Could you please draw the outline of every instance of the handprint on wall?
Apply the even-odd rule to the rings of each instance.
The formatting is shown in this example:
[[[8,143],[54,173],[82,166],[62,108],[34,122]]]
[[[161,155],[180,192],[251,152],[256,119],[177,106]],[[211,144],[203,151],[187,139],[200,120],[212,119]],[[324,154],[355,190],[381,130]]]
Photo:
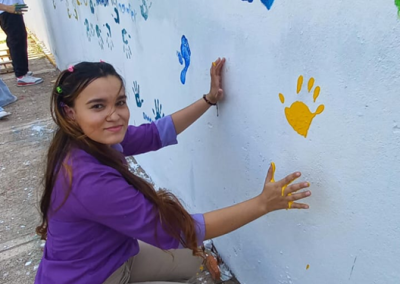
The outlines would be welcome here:
[[[162,114],[162,106],[159,101],[160,100],[156,99],[154,100],[155,104],[155,108],[151,110],[153,111],[153,113],[155,116],[155,120],[157,120],[165,116],[163,112]]]
[[[123,29],[122,32],[123,50],[123,51],[125,54],[127,59],[130,59],[132,55],[132,53],[131,48],[130,48],[128,39],[132,38],[131,37],[127,32],[126,29]]]
[[[300,101],[296,101],[289,107],[285,107],[285,113],[287,120],[294,130],[299,134],[307,138],[308,131],[312,123],[313,119],[324,111],[324,105],[319,105],[314,113],[312,113],[306,104]],[[302,89],[304,77],[300,75],[298,78],[297,87],[297,94],[299,94]],[[313,99],[314,103],[315,103],[320,93],[320,87],[316,86],[313,92]],[[312,91],[315,82],[314,78],[310,78],[308,82],[308,94]],[[279,93],[279,98],[282,104],[285,102],[285,98],[283,94]]]
[[[140,98],[140,85],[136,82],[138,81],[134,81],[133,84],[133,85],[132,89],[135,95],[135,99],[136,101],[137,107],[142,107],[144,100]]]

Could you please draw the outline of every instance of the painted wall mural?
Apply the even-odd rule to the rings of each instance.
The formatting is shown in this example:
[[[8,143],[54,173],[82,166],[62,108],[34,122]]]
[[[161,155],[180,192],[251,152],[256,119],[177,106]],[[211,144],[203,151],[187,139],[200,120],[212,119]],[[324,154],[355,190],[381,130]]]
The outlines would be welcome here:
[[[178,194],[193,212],[204,212],[218,208],[221,201],[231,204],[255,195],[264,181],[266,169],[272,160],[277,162],[276,181],[288,173],[299,169],[310,183],[313,192],[309,212],[282,211],[238,231],[215,243],[242,283],[400,283],[400,273],[396,267],[400,248],[392,245],[400,236],[396,223],[381,221],[400,219],[400,211],[396,209],[400,129],[398,96],[400,72],[392,66],[400,66],[400,0],[394,0],[386,5],[373,1],[360,5],[354,1],[330,1],[328,10],[321,1],[284,2],[269,0],[237,0],[236,4],[177,0],[177,5],[164,1],[136,0],[28,0],[46,7],[47,16],[42,18],[51,26],[55,55],[61,68],[80,60],[105,60],[113,64],[125,79],[132,119],[135,124],[153,122],[200,98],[209,86],[208,65],[218,56],[228,57],[224,69],[225,99],[219,104],[221,112],[217,118],[214,107],[189,130],[191,135],[182,135],[179,147],[154,153],[157,157],[139,156],[139,161],[152,177]],[[369,20],[377,14],[392,16],[380,18],[378,26]],[[251,264],[251,270],[243,267],[243,258]],[[238,24],[237,19],[245,19],[246,26]],[[154,163],[164,163],[168,167],[157,167]],[[263,13],[248,14],[257,8]]]
[[[309,107],[303,102],[299,101],[295,101],[290,107],[285,107],[285,114],[288,122],[297,133],[305,137],[307,137],[308,132],[313,120],[317,115],[321,114],[324,110],[324,105],[319,105],[317,109],[314,113],[310,111]],[[314,85],[315,79],[311,77],[308,82],[307,89],[309,94],[313,90],[313,98],[314,103],[315,103],[320,93],[321,87],[317,86],[313,89]],[[297,82],[297,95],[301,92],[303,85],[304,77],[300,75]],[[285,97],[281,92],[278,97],[283,105],[285,102]]]

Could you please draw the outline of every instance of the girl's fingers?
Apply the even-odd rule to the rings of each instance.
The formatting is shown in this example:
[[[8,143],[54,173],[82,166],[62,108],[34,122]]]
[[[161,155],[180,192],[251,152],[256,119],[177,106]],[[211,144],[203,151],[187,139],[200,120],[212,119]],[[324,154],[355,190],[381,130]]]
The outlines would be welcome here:
[[[283,179],[277,182],[277,186],[278,184],[281,188],[288,185],[293,182],[293,181],[301,176],[301,174],[300,172],[296,172],[287,176]]]
[[[303,183],[298,183],[288,186],[287,187],[285,190],[286,195],[292,193],[296,192],[304,188],[307,188],[311,185],[307,182],[301,182]]]
[[[292,204],[290,209],[309,209],[309,206],[306,204],[298,203],[294,203]]]
[[[289,196],[287,196],[287,200],[290,202],[295,201],[306,198],[310,196],[311,196],[311,192],[310,191],[306,191],[304,192],[296,193]]]

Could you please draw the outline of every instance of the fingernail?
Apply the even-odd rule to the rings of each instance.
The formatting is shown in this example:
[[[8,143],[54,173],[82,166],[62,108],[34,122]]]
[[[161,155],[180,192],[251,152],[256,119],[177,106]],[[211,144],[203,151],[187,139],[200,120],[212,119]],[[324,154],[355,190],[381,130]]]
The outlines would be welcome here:
[[[303,185],[303,186],[308,187],[311,185],[307,182],[306,181]]]
[[[311,194],[310,190],[309,192],[308,190],[306,193],[307,196],[310,196]]]
[[[304,208],[309,209],[309,206],[308,205]]]
[[[298,177],[302,174],[299,172],[297,172],[296,175]]]

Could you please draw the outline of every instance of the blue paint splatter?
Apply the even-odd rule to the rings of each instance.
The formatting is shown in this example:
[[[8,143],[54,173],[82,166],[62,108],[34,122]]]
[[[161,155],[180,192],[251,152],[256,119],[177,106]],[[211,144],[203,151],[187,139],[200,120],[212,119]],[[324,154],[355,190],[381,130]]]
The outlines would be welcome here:
[[[115,23],[119,24],[120,23],[120,19],[119,12],[117,8],[114,8],[115,14],[116,12],[116,17],[114,19]]]
[[[148,18],[148,14],[149,10],[151,7],[152,3],[151,2],[149,6],[148,7],[146,0],[142,0],[143,5],[140,5],[141,14],[144,19],[147,20]]]
[[[266,6],[268,10],[270,10],[274,2],[274,0],[261,0],[262,3]],[[243,0],[241,1],[246,1],[250,3],[253,3],[253,0]]]
[[[123,29],[122,32],[122,38],[124,43],[127,44],[128,44],[128,38],[127,40],[126,35],[129,39],[130,38],[132,37],[127,33],[126,29]]]
[[[95,12],[94,5],[92,0],[90,0],[90,9],[92,14],[96,13]]]
[[[149,121],[147,122],[152,122],[153,121],[148,115],[143,112],[143,116],[144,120]]]
[[[86,27],[86,35],[89,41],[91,41],[91,39],[94,35],[95,33],[93,28],[93,24],[90,24],[88,20],[89,19],[85,19],[84,24]]]
[[[154,100],[155,104],[155,109],[152,109],[153,113],[155,116],[155,120],[157,120],[165,116],[163,112],[162,114],[162,105],[160,104],[158,98],[156,101],[156,99]]]
[[[274,0],[261,0],[262,3],[266,6],[268,10],[270,10],[274,2]]]
[[[190,61],[191,53],[189,45],[187,38],[183,35],[181,39],[181,43],[180,52],[178,50],[177,54],[180,64],[185,66],[181,72],[180,79],[182,84],[185,84],[187,71],[190,65]]]
[[[138,81],[134,81],[133,84],[133,85],[132,89],[135,95],[135,98],[136,102],[138,108],[142,107],[144,100],[140,98],[140,87],[137,82]]]
[[[104,5],[105,7],[108,6],[109,2],[109,0],[96,0],[97,5]]]

